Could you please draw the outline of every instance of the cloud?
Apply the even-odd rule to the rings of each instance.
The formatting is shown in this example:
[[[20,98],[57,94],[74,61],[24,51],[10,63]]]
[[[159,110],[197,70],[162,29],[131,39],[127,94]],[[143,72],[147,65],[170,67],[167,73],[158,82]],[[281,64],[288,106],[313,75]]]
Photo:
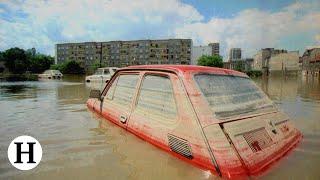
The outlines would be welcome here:
[[[315,37],[316,42],[320,44],[320,34],[317,34]]]
[[[1,23],[0,34],[1,41],[0,45],[0,49],[5,49],[14,46],[19,46],[25,48],[35,47],[48,53],[54,54],[54,44],[61,42],[86,41],[104,41],[120,39],[161,38],[174,37],[173,29],[177,26],[200,21],[204,18],[194,7],[176,0],[138,0],[134,1],[130,0],[84,0],[50,1],[44,0],[34,1],[28,1],[18,0],[1,3],[11,18],[4,18],[0,16]]]
[[[303,48],[307,44],[319,43],[320,21],[320,3],[316,1],[312,2],[294,3],[277,11],[266,11],[258,9],[245,9],[229,17],[224,18],[216,17],[206,18],[194,7],[179,0],[61,0],[57,1],[37,0],[17,0],[13,1],[0,2],[0,51],[15,46],[26,48],[34,47],[44,53],[54,54],[54,44],[65,42],[98,41],[145,39],[174,38],[192,38],[195,45],[203,45],[212,42],[219,42],[223,56],[227,57],[227,51],[232,47],[242,47],[244,56],[251,56],[258,50],[265,47],[288,48],[294,39],[303,39],[303,43],[296,43],[295,47]]]
[[[227,50],[233,47],[239,47],[243,49],[245,56],[251,56],[258,50],[265,47],[272,47],[287,48],[278,46],[289,37],[298,36],[302,34],[315,33],[320,31],[320,3],[295,3],[284,8],[280,11],[276,12],[262,11],[258,9],[248,9],[241,11],[233,17],[227,18],[212,18],[207,22],[201,22],[185,24],[181,27],[175,29],[175,33],[177,37],[188,37],[193,39],[195,44],[206,44],[210,42],[220,42],[224,50],[223,55],[227,57]]]

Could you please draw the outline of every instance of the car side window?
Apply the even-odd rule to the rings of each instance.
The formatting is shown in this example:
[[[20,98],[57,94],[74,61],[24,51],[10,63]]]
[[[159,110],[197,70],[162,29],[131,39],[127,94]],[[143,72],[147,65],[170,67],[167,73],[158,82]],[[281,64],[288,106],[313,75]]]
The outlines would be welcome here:
[[[109,69],[105,69],[104,72],[105,75],[110,74]]]
[[[138,81],[139,77],[139,75],[135,74],[122,74],[117,77],[107,92],[105,97],[107,102],[108,101],[112,101],[113,104],[129,110],[134,96],[134,93],[136,89],[136,85]]]
[[[136,110],[141,113],[147,118],[166,122],[174,120],[177,116],[177,112],[172,85],[169,77],[156,75],[146,75],[143,80],[140,90],[139,96],[137,102]]]

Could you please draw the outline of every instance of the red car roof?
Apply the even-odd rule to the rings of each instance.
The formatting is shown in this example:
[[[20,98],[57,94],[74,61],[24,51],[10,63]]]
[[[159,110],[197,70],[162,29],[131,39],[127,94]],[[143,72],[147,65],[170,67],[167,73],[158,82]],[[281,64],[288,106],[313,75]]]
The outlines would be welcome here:
[[[201,66],[191,65],[137,65],[135,66],[131,66],[123,68],[120,69],[123,70],[131,70],[135,69],[140,70],[146,70],[150,69],[155,70],[162,70],[179,72],[185,74],[185,73],[196,72],[204,72],[216,74],[229,75],[234,75],[238,76],[249,77],[244,73],[233,70],[220,68],[214,67]]]

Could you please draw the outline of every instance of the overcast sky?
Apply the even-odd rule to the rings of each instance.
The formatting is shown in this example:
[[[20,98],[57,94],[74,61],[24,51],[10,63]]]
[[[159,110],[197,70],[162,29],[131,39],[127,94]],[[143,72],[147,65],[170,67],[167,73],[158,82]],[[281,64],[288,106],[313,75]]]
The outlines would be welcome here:
[[[10,1],[0,0],[0,51],[12,47],[30,48],[35,47],[39,52],[54,55],[54,44],[66,42],[97,41],[149,39],[174,38],[192,38],[194,45],[205,45],[211,42],[220,42],[221,54],[226,57],[228,50],[233,47],[241,47],[245,57],[250,57],[259,49],[267,47],[283,48],[290,50],[299,50],[301,55],[306,46],[320,45],[320,0],[301,1],[257,0],[202,0],[84,0],[24,0]]]

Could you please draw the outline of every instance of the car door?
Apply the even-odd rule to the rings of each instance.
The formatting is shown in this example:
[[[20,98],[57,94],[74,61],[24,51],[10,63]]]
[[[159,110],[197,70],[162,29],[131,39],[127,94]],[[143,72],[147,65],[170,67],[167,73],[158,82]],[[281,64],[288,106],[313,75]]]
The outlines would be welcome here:
[[[126,128],[128,119],[130,114],[133,100],[136,93],[137,85],[139,78],[139,74],[137,73],[119,73],[117,76],[111,83],[106,91],[105,95],[103,99],[101,110],[102,115],[108,119],[108,120],[112,121],[120,126],[124,128]]]
[[[143,75],[141,82],[139,91],[137,94],[136,101],[133,108],[132,113],[129,121],[128,130],[138,135],[147,140],[153,141],[153,142],[166,140],[168,131],[172,130],[177,124],[178,114],[177,107],[174,95],[173,86],[170,73],[162,73],[148,72]]]

